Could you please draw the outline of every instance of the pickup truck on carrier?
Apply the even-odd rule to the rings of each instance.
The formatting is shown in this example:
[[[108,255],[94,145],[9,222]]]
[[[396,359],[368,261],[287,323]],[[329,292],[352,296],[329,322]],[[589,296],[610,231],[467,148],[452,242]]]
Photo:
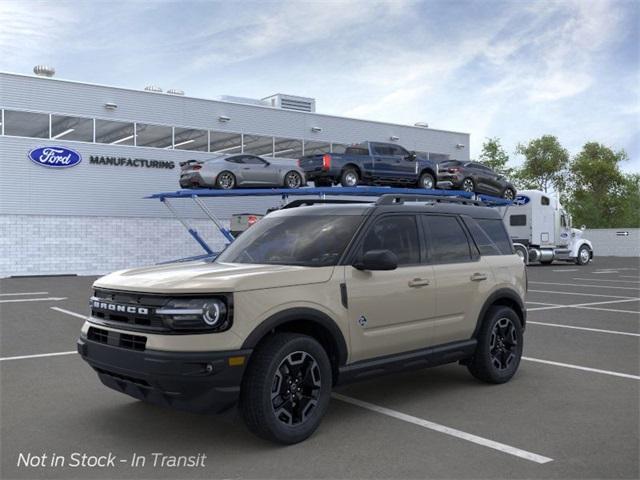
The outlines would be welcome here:
[[[317,187],[328,186],[339,183],[346,187],[353,187],[359,185],[374,185],[413,186],[426,189],[436,189],[438,168],[436,162],[430,160],[424,156],[408,151],[401,146],[395,144],[372,142],[364,142],[347,147],[344,154],[328,153],[305,156],[299,160],[299,166],[304,170],[307,180],[312,181]]]

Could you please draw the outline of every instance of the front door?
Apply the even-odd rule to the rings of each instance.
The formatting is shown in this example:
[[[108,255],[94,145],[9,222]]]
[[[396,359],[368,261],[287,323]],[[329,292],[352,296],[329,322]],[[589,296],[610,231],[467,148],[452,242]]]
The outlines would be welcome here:
[[[275,171],[275,169],[270,167],[268,162],[259,157],[251,155],[247,155],[243,157],[243,176],[247,185],[251,184],[262,185],[274,185],[279,183]]]
[[[425,347],[431,344],[431,321],[435,313],[434,279],[432,266],[420,262],[423,256],[416,216],[407,214],[390,214],[378,218],[369,226],[357,248],[356,259],[366,251],[385,249],[394,252],[398,258],[398,269],[390,271],[361,271],[349,266],[345,266],[345,280],[348,302],[351,362]]]

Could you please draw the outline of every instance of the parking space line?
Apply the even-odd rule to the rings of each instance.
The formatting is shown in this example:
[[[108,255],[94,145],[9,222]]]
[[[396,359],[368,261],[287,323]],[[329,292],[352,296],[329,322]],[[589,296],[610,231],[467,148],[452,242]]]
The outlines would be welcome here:
[[[599,294],[585,293],[571,292],[555,291],[539,290],[535,290],[529,289],[528,292],[541,293],[557,294],[570,295],[582,296],[597,297],[616,298],[621,299],[637,299],[637,297],[622,296],[616,295],[609,295]]]
[[[624,287],[608,285],[591,285],[568,283],[541,282],[535,281],[531,281],[528,283],[533,284],[549,285],[570,286],[590,288],[611,288],[627,290],[632,290],[636,291],[640,290],[640,287]]]
[[[62,356],[66,355],[77,354],[77,351],[73,350],[75,351],[58,352],[42,354],[26,355],[21,356],[5,357],[0,358],[0,361],[7,361],[27,359],[47,357],[58,356]]]
[[[527,321],[526,324],[529,325],[537,325],[563,328],[579,330],[600,333],[623,335],[629,336],[640,337],[639,333],[624,332],[602,329],[591,328],[560,324],[532,321]]]
[[[577,280],[596,281],[603,282],[624,283],[640,283],[640,281],[622,280],[602,279],[603,278],[594,279],[575,277],[573,277],[573,280]]]
[[[574,307],[578,309],[594,310],[611,312],[618,313],[623,313],[640,315],[639,311],[628,310],[614,309],[603,308],[597,307],[582,306],[580,307]]]
[[[581,366],[572,364],[568,364],[564,363],[523,356],[522,360],[538,363],[545,364],[579,370],[590,372],[604,374],[619,377],[632,379],[640,381],[640,376],[634,375],[611,371],[604,370]]]
[[[10,299],[0,300],[0,303],[11,303],[24,302],[45,301],[58,301],[65,300],[68,298],[66,297],[47,297],[45,298],[40,298],[18,299]]]
[[[50,309],[66,314],[72,316],[86,320],[88,318],[87,315],[84,315],[77,313],[64,309],[57,307],[50,307]]]
[[[636,279],[639,278],[638,275],[633,276],[623,275],[619,275],[620,278],[632,278]]]
[[[17,293],[1,293],[0,296],[16,296],[35,295],[47,295],[50,293],[48,292],[21,292]]]
[[[556,309],[563,308],[585,308],[589,309],[589,307],[597,305],[604,305],[614,303],[624,303],[629,302],[636,301],[640,300],[640,298],[627,298],[629,299],[609,300],[611,301],[592,302],[579,304],[567,305],[557,305],[550,304],[550,306],[530,308],[527,309],[527,311],[535,311]],[[619,311],[631,313],[639,313],[634,311],[620,310],[610,310],[612,311]],[[602,309],[604,310],[608,310],[610,309]]]
[[[439,432],[486,447],[540,464],[544,464],[553,461],[553,459],[524,450],[478,436],[413,416],[367,402],[343,395],[334,392],[331,396],[341,401],[403,421],[425,428]]]
[[[553,272],[571,272],[578,271],[581,269],[554,269]]]
[[[548,303],[538,302],[530,301],[526,301],[526,304],[531,304],[547,306],[559,306],[557,307],[564,306],[564,305]]]

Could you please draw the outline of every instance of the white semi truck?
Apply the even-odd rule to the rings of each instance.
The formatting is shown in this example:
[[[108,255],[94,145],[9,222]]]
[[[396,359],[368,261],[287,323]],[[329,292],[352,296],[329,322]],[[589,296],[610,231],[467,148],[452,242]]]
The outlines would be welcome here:
[[[501,207],[504,222],[513,242],[517,253],[522,256],[526,264],[539,262],[543,264],[551,264],[554,260],[574,262],[580,265],[588,264],[593,258],[593,248],[591,242],[583,237],[584,226],[580,229],[572,228],[571,216],[565,211],[558,199],[541,191],[533,190],[519,191],[513,205],[506,207]]]

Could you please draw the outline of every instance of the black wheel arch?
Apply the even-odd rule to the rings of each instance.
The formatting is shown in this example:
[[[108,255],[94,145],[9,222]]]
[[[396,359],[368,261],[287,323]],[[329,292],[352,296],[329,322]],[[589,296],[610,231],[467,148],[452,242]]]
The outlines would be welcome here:
[[[338,368],[345,365],[348,357],[347,345],[344,337],[336,322],[329,316],[323,312],[310,308],[299,307],[284,310],[273,315],[265,320],[251,332],[242,345],[242,349],[253,349],[272,334],[280,332],[290,332],[308,335],[317,340],[326,350],[332,365],[335,380],[338,376]]]
[[[359,166],[353,163],[347,163],[342,167],[340,175],[341,175],[348,169],[352,169],[356,171],[360,180],[362,179],[362,172]]]
[[[494,292],[488,297],[483,306],[478,317],[476,326],[473,333],[473,338],[477,338],[482,322],[484,321],[487,313],[492,306],[506,306],[513,309],[520,319],[522,328],[524,330],[526,323],[526,308],[522,300],[516,291],[508,288],[502,288]]]
[[[425,173],[431,174],[434,179],[434,182],[438,181],[437,180],[437,176],[434,170],[430,167],[425,167],[420,171],[419,176],[418,178],[422,176]]]

